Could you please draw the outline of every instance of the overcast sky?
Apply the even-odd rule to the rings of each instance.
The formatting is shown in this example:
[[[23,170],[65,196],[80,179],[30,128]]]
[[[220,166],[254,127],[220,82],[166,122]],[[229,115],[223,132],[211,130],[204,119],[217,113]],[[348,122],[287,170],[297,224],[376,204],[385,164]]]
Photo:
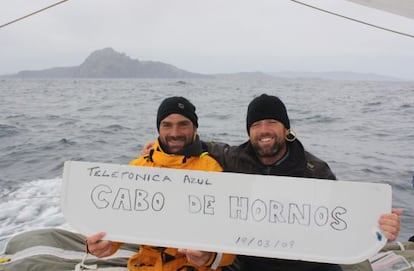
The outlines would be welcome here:
[[[284,71],[347,71],[382,74],[414,80],[414,39],[376,29],[314,10],[287,0],[87,0],[71,0],[26,19],[0,29],[0,74],[15,73],[22,70],[37,70],[62,66],[78,66],[94,50],[110,47],[135,59],[161,61],[191,72],[210,73],[253,71],[273,72]],[[308,3],[361,20],[414,35],[414,20],[365,7],[342,0],[302,0]],[[0,25],[52,4],[59,0],[1,0],[0,5]]]

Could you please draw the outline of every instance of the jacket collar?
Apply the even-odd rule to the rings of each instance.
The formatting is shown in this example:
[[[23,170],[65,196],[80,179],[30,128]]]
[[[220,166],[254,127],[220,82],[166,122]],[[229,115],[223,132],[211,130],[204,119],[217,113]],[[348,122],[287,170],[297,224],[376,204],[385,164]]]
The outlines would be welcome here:
[[[193,143],[190,144],[186,146],[174,155],[182,155],[188,157],[197,156],[197,157],[201,155],[203,152],[202,144],[200,140],[198,135],[196,135],[194,140]],[[163,150],[165,149],[160,140],[158,136],[157,141],[160,151],[166,152]]]
[[[180,153],[176,154],[169,154],[165,152],[162,148],[158,137],[154,144],[154,145],[149,154],[148,159],[149,160],[161,166],[170,167],[176,167],[183,164],[192,157],[199,157],[203,152],[202,145],[200,141],[197,135],[194,143],[185,147]]]
[[[261,170],[262,174],[267,174],[287,176],[294,176],[299,177],[304,175],[306,170],[306,165],[305,152],[303,146],[297,138],[294,142],[287,142],[287,153],[280,160],[275,163],[271,165],[263,165],[257,157],[249,140],[245,146],[250,156],[256,161],[256,163]]]

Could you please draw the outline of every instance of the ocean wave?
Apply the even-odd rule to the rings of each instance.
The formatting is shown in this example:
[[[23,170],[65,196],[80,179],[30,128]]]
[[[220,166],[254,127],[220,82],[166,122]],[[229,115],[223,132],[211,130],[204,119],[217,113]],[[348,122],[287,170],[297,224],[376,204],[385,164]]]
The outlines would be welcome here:
[[[23,119],[27,118],[26,114],[12,114],[14,115],[9,115],[4,118],[8,120],[10,119],[21,118],[25,118]]]
[[[18,134],[19,134],[20,130],[22,130],[17,127],[12,125],[0,124],[0,138],[14,136]]]
[[[179,80],[171,83],[168,83],[168,85],[173,86],[181,86],[189,84],[189,82],[183,80]]]
[[[329,116],[325,115],[323,115],[317,114],[319,115],[308,116],[304,118],[301,119],[302,123],[304,121],[310,123],[321,123],[325,124],[330,123],[334,123],[340,120],[342,118]]]
[[[409,109],[414,107],[414,105],[406,103],[404,105],[403,103],[400,107],[400,108],[406,110],[404,109]]]
[[[105,134],[117,134],[121,132],[126,131],[132,130],[131,128],[118,124],[112,124],[110,125],[104,126],[103,128],[95,129],[95,132],[97,132]]]
[[[376,102],[368,102],[363,105],[369,107],[377,106],[381,106],[383,103],[384,102],[379,102],[380,101]]]
[[[204,116],[206,118],[214,120],[226,120],[231,118],[231,116],[229,114],[217,113],[212,112],[214,113],[209,113]]]
[[[59,144],[68,145],[72,145],[76,144],[76,141],[71,140],[64,138],[63,138],[59,140],[58,143]]]
[[[2,191],[2,201],[0,201],[0,240],[6,239],[16,233],[26,231],[31,229],[49,227],[61,227],[67,225],[60,210],[61,177],[52,179],[36,180],[25,183],[21,183],[19,187],[13,191],[8,189]]]

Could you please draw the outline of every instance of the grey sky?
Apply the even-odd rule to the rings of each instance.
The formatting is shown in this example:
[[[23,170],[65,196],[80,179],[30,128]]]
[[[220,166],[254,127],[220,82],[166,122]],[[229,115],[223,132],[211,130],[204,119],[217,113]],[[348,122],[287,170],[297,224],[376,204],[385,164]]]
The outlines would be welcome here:
[[[414,39],[386,32],[317,11],[286,0],[75,0],[71,0],[44,12],[0,29],[0,74],[14,73],[23,70],[36,70],[60,66],[77,66],[94,50],[110,47],[135,59],[161,61],[192,72],[211,73],[253,71],[275,72],[280,71],[347,71],[382,74],[414,80]],[[303,0],[308,3],[361,20],[414,35],[414,20],[365,7],[342,0]],[[0,5],[0,25],[54,3],[59,0],[1,0]]]

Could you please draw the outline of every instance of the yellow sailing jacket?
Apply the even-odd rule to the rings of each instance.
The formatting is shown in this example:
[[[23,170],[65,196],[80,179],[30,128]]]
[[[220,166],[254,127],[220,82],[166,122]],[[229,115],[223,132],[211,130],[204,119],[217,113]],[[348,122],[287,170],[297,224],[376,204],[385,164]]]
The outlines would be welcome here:
[[[236,255],[228,254],[214,253],[202,268],[188,262],[185,255],[178,253],[178,250],[174,248],[167,248],[141,245],[139,251],[128,260],[128,269],[131,271],[200,271],[221,270],[221,266],[231,265]],[[202,151],[200,143],[197,136],[197,142],[199,145],[199,156],[193,156],[187,157],[183,155],[168,154],[163,151],[157,138],[152,149],[148,155],[142,156],[133,160],[128,164],[135,166],[166,167],[166,168],[187,169],[213,171],[222,171],[220,164],[205,152]],[[115,243],[114,252],[123,244]]]
[[[131,161],[128,165],[138,166],[161,167],[181,169],[187,169],[211,171],[221,171],[223,170],[219,163],[206,152],[208,151],[203,152],[201,148],[201,144],[198,152],[198,156],[193,156],[187,157],[183,155],[170,154],[166,153],[162,150],[160,145],[158,139],[157,139],[153,147],[147,155],[138,158]]]

